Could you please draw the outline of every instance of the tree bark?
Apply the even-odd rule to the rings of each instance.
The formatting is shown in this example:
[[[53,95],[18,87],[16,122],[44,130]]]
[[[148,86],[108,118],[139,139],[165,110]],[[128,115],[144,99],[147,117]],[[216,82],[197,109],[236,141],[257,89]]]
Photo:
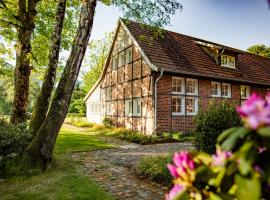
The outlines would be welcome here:
[[[31,160],[33,166],[41,164],[43,168],[47,168],[48,164],[52,161],[52,154],[56,139],[58,135],[60,129],[64,121],[68,108],[75,83],[77,79],[83,58],[88,44],[92,29],[94,17],[97,0],[83,0],[81,10],[79,25],[77,31],[76,36],[73,42],[72,49],[66,64],[64,71],[57,88],[49,110],[46,118],[44,122],[40,128],[37,134],[32,141],[28,147],[25,152],[25,157]]]
[[[28,0],[26,3],[26,0],[18,0],[18,10],[17,12],[18,18],[21,24],[17,29],[18,35],[16,46],[16,65],[14,73],[14,83],[15,87],[14,92],[14,98],[12,111],[10,121],[15,124],[25,122],[27,113],[29,92],[29,79],[31,71],[30,63],[31,45],[31,40],[32,34],[35,28],[34,20],[37,13],[36,10],[37,3],[41,0]]]
[[[35,136],[37,132],[44,121],[45,120],[54,86],[56,75],[57,66],[58,64],[59,54],[61,43],[61,37],[63,26],[64,19],[65,15],[66,5],[66,0],[58,0],[58,1],[55,18],[55,23],[53,33],[51,38],[52,42],[50,51],[49,56],[49,62],[45,77],[44,78],[44,82],[34,107],[30,121],[29,128],[30,132]]]

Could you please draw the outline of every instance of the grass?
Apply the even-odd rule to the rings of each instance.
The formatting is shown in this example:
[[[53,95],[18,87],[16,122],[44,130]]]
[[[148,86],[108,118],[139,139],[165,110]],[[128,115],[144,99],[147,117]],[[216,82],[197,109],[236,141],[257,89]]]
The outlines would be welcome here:
[[[110,194],[106,193],[103,189],[87,176],[83,172],[82,168],[79,162],[75,162],[70,159],[70,155],[68,153],[72,152],[89,151],[98,149],[111,148],[112,145],[104,143],[98,140],[96,136],[86,132],[75,132],[74,130],[70,131],[64,128],[61,131],[56,143],[54,154],[56,158],[56,167],[41,174],[26,178],[20,177],[16,177],[0,182],[0,199],[11,200],[23,199],[32,200],[36,200],[73,199],[84,200],[88,199],[95,200],[113,200]]]
[[[170,187],[172,183],[172,178],[167,168],[167,164],[171,162],[172,160],[171,155],[165,156],[160,156],[153,156],[142,158],[139,162],[134,168],[135,173],[139,176],[145,179],[159,183],[164,184],[162,185],[166,186]]]

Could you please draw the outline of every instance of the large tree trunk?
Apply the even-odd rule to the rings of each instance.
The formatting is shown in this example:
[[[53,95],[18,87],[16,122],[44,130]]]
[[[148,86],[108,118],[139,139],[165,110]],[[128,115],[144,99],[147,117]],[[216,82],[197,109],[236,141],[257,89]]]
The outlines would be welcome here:
[[[30,121],[29,128],[30,132],[35,136],[37,132],[44,121],[45,120],[49,105],[51,96],[54,86],[56,75],[56,71],[58,63],[60,47],[61,45],[61,36],[65,14],[66,6],[66,0],[58,0],[57,8],[55,18],[55,23],[53,32],[52,37],[52,42],[50,51],[49,56],[49,62],[45,77],[44,78],[44,82],[41,89],[40,93],[34,107]]]
[[[36,15],[36,9],[37,3],[41,0],[28,0],[26,3],[26,0],[18,0],[18,10],[17,15],[21,25],[17,28],[18,36],[16,46],[16,67],[14,73],[14,81],[15,87],[14,96],[13,107],[11,115],[11,122],[16,124],[17,123],[21,123],[26,121],[27,110],[28,106],[29,88],[29,79],[31,71],[30,65],[31,43],[31,37],[34,30],[35,26],[34,20]]]
[[[81,10],[79,25],[78,27],[76,36],[73,42],[72,49],[69,57],[66,64],[64,71],[57,88],[49,110],[46,118],[44,122],[40,128],[37,134],[28,147],[25,152],[26,159],[30,159],[33,165],[43,164],[42,165],[45,169],[52,159],[52,154],[56,139],[58,135],[60,129],[64,121],[68,108],[73,90],[75,83],[77,79],[81,64],[88,44],[92,29],[95,11],[97,0],[83,0]]]

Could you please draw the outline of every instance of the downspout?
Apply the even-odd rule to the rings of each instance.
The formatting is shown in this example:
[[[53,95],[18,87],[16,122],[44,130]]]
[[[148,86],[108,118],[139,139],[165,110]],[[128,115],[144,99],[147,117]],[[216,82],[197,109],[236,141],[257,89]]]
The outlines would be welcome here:
[[[162,68],[160,71],[160,76],[156,79],[155,84],[155,103],[154,101],[155,105],[155,112],[154,125],[155,129],[154,127],[154,133],[156,131],[157,127],[157,84],[160,79],[163,75],[164,71]]]

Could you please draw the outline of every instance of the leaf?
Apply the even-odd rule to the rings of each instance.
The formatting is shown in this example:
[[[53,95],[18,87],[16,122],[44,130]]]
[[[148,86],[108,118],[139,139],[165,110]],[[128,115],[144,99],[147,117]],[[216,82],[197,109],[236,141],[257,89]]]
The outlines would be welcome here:
[[[250,172],[251,172],[253,168],[253,164],[255,157],[256,152],[254,148],[254,143],[252,142],[246,142],[241,148],[239,152],[239,169],[241,173],[241,174],[246,175]]]
[[[173,198],[173,200],[189,200],[189,198],[190,200],[189,195],[185,189],[184,191],[180,193]]]
[[[108,6],[111,4],[111,0],[102,0],[102,4],[103,3]]]
[[[237,128],[234,133],[229,136],[222,144],[221,147],[223,150],[230,151],[232,150],[240,138],[243,138],[246,134],[250,132],[250,129],[243,127],[239,127],[241,128]]]
[[[239,175],[236,175],[236,177],[235,181],[237,186],[236,193],[237,200],[259,200],[261,195],[261,192],[260,181],[254,176],[250,179],[243,177]]]
[[[257,131],[260,136],[265,137],[270,137],[270,127],[265,127],[261,128],[258,130]]]
[[[222,142],[222,141],[233,133],[236,132],[237,129],[239,129],[239,127],[234,127],[229,129],[228,129],[224,131],[218,136],[217,141],[218,143]]]
[[[209,200],[224,200],[216,194],[212,192],[210,192]]]

